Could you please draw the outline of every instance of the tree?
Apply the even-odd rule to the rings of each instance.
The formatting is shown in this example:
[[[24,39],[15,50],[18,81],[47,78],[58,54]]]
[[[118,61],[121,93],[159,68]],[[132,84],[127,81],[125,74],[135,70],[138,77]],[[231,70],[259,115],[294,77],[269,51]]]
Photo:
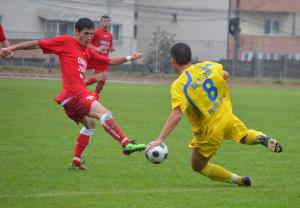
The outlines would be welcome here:
[[[167,73],[172,71],[172,67],[170,65],[170,50],[171,46],[175,43],[175,34],[171,34],[165,31],[166,30],[161,30],[160,27],[157,27],[155,32],[151,33],[153,34],[153,38],[151,43],[149,44],[149,48],[146,54],[146,57],[144,63],[148,68],[149,71],[153,73]]]

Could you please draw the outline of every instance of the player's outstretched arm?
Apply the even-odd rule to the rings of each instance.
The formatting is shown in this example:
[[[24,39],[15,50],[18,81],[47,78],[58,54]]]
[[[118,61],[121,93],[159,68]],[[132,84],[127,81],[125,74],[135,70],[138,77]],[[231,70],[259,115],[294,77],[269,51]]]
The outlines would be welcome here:
[[[174,108],[170,114],[159,136],[154,142],[155,143],[150,144],[145,150],[145,152],[146,152],[152,149],[162,143],[164,143],[163,142],[171,132],[175,129],[177,125],[180,121],[182,117],[182,112],[179,106],[175,108]]]
[[[109,64],[113,65],[117,65],[122,64],[129,61],[134,61],[141,58],[142,56],[142,54],[138,52],[134,52],[132,55],[125,57],[110,57],[109,60]]]
[[[34,40],[35,41],[28,41],[20,43],[13,45],[10,46],[6,48],[2,48],[1,50],[2,50],[1,56],[3,57],[7,57],[11,56],[12,52],[18,50],[26,50],[35,49],[39,48],[39,44],[38,41]]]
[[[28,41],[24,42],[14,45],[13,45],[9,47],[12,51],[19,50],[28,50],[35,49],[39,48],[39,44],[37,40],[32,40],[34,41]]]

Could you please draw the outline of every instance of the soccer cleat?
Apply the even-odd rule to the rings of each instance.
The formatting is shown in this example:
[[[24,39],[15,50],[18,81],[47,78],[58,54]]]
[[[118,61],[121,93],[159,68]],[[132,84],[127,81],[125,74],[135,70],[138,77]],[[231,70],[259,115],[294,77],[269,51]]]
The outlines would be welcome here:
[[[268,148],[270,151],[275,152],[277,153],[282,152],[283,148],[282,147],[278,142],[278,141],[265,135],[259,135],[257,139],[259,142],[261,144]]]
[[[146,149],[146,145],[144,144],[139,144],[135,141],[137,140],[132,140],[131,142],[126,145],[123,149],[123,154],[128,155],[129,155],[134,152],[138,151],[142,151]]]
[[[87,168],[82,164],[84,164],[84,160],[81,164],[80,162],[80,165],[76,165],[72,162],[69,166],[68,169],[71,170],[86,170]]]
[[[252,180],[249,176],[246,176],[242,177],[242,182],[241,186],[251,186],[252,184]]]

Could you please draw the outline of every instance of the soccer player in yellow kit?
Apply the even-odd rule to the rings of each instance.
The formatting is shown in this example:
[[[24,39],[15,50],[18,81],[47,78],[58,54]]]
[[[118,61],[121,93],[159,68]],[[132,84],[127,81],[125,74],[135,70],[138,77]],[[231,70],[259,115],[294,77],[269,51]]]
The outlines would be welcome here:
[[[233,114],[229,90],[226,81],[229,77],[229,73],[223,70],[223,65],[209,61],[202,62],[195,64],[191,64],[191,59],[192,55],[190,47],[184,43],[177,43],[171,49],[171,62],[173,66],[180,75],[172,84],[171,88],[172,102],[172,110],[159,136],[152,144],[147,147],[145,151],[149,150],[163,142],[180,121],[183,112],[185,112],[191,125],[193,134],[193,138],[189,145],[192,152],[191,157],[191,163],[193,170],[209,178],[214,181],[224,182],[237,184],[243,186],[251,186],[252,181],[249,176],[240,176],[218,165],[208,162],[211,157],[215,154],[220,147],[224,139],[228,139],[233,140],[239,143],[250,145],[257,144],[261,144],[268,148],[271,152],[282,152],[282,146],[274,139],[262,133],[255,130],[249,129]]]

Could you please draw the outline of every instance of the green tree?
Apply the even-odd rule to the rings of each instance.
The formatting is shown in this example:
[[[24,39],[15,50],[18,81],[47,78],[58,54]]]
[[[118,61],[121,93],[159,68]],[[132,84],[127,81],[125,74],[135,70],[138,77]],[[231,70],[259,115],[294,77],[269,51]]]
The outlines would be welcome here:
[[[151,43],[149,44],[149,48],[146,54],[146,57],[144,63],[148,68],[149,71],[153,73],[168,73],[173,71],[171,66],[170,63],[170,50],[171,46],[175,43],[175,39],[174,39],[176,34],[171,34],[163,30],[159,27],[157,27],[155,32],[151,33],[153,34],[153,38]]]

